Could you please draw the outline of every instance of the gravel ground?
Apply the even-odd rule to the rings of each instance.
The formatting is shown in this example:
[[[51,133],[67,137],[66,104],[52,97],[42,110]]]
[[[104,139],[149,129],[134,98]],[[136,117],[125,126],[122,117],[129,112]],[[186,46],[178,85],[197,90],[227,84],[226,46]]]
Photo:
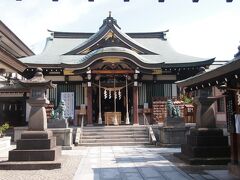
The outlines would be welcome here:
[[[0,170],[0,180],[69,180],[73,179],[75,172],[76,171],[81,160],[81,156],[77,155],[71,156],[67,155],[63,155],[62,158],[62,167],[61,169],[49,170]]]

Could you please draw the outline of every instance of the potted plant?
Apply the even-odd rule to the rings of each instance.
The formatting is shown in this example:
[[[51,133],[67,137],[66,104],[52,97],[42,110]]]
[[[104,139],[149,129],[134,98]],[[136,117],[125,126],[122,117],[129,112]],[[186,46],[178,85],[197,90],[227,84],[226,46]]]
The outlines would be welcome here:
[[[5,136],[5,132],[8,128],[9,130],[9,124],[7,123],[5,123],[1,125],[0,128],[0,138]]]

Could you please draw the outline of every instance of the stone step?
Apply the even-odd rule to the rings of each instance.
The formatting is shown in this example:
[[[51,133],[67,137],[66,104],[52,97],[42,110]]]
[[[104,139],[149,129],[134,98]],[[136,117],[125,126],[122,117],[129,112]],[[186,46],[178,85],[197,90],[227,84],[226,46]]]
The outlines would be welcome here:
[[[98,131],[99,132],[116,132],[131,131],[146,131],[146,128],[118,128],[120,129],[113,128],[109,128],[103,129],[105,128],[101,129],[102,128],[94,129],[89,129],[83,128],[83,131],[86,132],[94,132]]]
[[[85,135],[81,138],[84,139],[114,139],[118,138],[116,139],[127,138],[134,138],[132,137],[137,138],[143,138],[147,137],[147,134],[133,135],[134,134],[128,135],[129,134],[123,135],[116,135],[114,134],[110,136],[106,135],[95,135],[85,136]]]
[[[110,128],[114,129],[115,127],[115,129],[124,128],[145,128],[148,126],[142,125],[135,125],[137,126],[131,125],[123,125],[115,126],[111,125],[107,126],[101,126],[103,125],[99,126],[84,126],[84,129],[112,129]]]
[[[84,127],[83,130],[82,143],[78,145],[87,146],[92,146],[123,145],[130,145],[128,146],[137,145],[149,145],[149,141],[148,137],[147,128],[144,126],[137,126],[128,125],[124,126],[104,126]]]
[[[89,132],[83,131],[83,135],[85,136],[88,135],[92,136],[90,135],[104,135],[104,134],[109,136],[110,135],[145,135],[143,134],[147,135],[147,132],[145,131],[139,132],[131,131],[133,132],[129,131],[118,132],[120,131],[114,132],[107,132],[99,131]]]
[[[107,126],[93,127],[84,126],[84,129],[145,129],[148,127],[144,126],[131,126],[133,127],[125,126]]]
[[[149,141],[144,141],[146,142],[112,142],[96,143],[82,143],[78,145],[80,146],[134,146],[145,145],[149,145]]]
[[[82,143],[90,143],[94,142],[98,143],[103,142],[103,143],[108,142],[141,142],[148,141],[148,138],[127,138],[123,139],[82,139]]]
[[[25,150],[42,149],[50,149],[55,147],[56,145],[56,137],[52,137],[48,139],[19,139],[17,142],[17,150]]]
[[[27,150],[20,150],[16,149],[9,151],[9,161],[53,161],[57,159],[61,156],[61,147],[59,146],[57,146],[51,149],[47,149]]]

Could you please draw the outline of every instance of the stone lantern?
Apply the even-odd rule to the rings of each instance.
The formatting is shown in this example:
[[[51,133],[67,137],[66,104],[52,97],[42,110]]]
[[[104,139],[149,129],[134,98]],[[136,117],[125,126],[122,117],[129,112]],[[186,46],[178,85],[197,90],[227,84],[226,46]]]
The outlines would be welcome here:
[[[46,90],[50,88],[54,88],[55,86],[51,81],[47,81],[43,78],[42,69],[37,67],[35,76],[31,79],[19,82],[22,84],[22,85],[30,89],[30,95],[29,100],[27,100],[31,107],[31,112],[30,110],[28,129],[30,131],[45,131],[47,128],[47,118],[46,111],[45,107],[49,104],[49,100],[47,99],[45,94]]]
[[[56,146],[56,137],[53,137],[53,132],[47,129],[47,118],[46,111],[45,107],[49,102],[46,97],[45,92],[48,88],[53,88],[54,86],[51,81],[48,81],[43,78],[42,69],[37,67],[35,75],[32,79],[26,80],[22,80],[20,83],[25,87],[30,89],[30,96],[27,102],[31,105],[31,109],[29,119],[28,130],[23,132],[21,135],[21,139],[18,140],[16,149],[9,151],[9,160],[10,164],[8,169],[50,169],[61,168],[61,164],[59,161],[55,161],[61,156],[61,147]],[[29,161],[32,161],[30,166]]]

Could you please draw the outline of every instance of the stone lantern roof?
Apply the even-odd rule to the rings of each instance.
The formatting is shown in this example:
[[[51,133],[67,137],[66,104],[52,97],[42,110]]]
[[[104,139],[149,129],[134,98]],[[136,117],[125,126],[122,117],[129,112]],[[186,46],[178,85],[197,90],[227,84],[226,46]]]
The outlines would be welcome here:
[[[31,79],[25,80],[20,80],[20,84],[23,84],[21,85],[26,86],[30,88],[31,87],[43,87],[41,88],[45,87],[46,89],[48,88],[52,88],[56,87],[55,83],[54,85],[51,80],[47,80],[43,77],[43,73],[41,72],[43,72],[42,68],[37,68],[36,71],[35,75]]]

